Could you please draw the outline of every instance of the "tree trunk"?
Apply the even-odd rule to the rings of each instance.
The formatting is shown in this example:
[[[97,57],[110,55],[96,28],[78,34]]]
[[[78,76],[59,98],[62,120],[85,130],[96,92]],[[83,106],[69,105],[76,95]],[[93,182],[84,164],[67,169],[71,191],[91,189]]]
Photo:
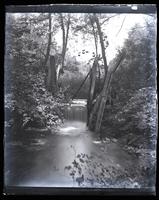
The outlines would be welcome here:
[[[66,41],[65,37],[66,37],[65,33],[65,29],[64,25],[63,18],[62,14],[60,14],[61,26],[62,32],[62,36],[63,40],[61,41],[63,41],[62,50],[62,60],[61,69],[63,67],[64,63],[65,52],[65,48],[66,44],[64,43],[66,42],[65,39]]]
[[[113,75],[119,66],[124,57],[124,53],[118,61],[117,64],[113,67],[112,67],[110,71],[108,71],[104,82],[104,86],[102,91],[101,94],[101,99],[98,112],[97,117],[95,129],[95,132],[98,134],[100,130],[102,120],[105,108],[106,103],[108,96],[110,85],[112,78]]]
[[[95,29],[93,18],[90,16],[90,19],[89,17],[91,24],[94,38],[94,42],[96,51],[96,58],[98,55],[98,37],[96,32]]]
[[[99,21],[97,16],[96,15],[95,13],[94,15],[95,21],[97,26],[99,38],[100,39],[101,49],[103,61],[104,62],[105,76],[106,76],[108,69],[106,56],[105,52],[105,48],[103,40],[103,35]]]
[[[62,39],[63,43],[62,48],[62,54],[61,52],[62,59],[61,64],[58,65],[57,70],[57,81],[59,78],[61,69],[63,69],[64,65],[66,52],[67,48],[68,39],[70,24],[70,16],[69,14],[66,27],[66,31],[65,28],[63,17],[64,18],[61,13],[60,15],[60,22],[62,33]]]
[[[105,74],[105,79],[104,84],[104,86],[107,78],[106,77],[108,69],[106,57],[104,44],[103,39],[103,35],[99,21],[97,16],[96,15],[95,13],[94,16],[94,20],[97,26],[98,33],[101,47],[102,56],[104,64]],[[92,130],[93,128],[93,123],[94,125],[93,118],[97,112],[97,110],[98,110],[102,100],[103,103],[102,96],[103,90],[102,90],[96,99],[96,101],[94,105],[92,110],[91,111],[89,118],[88,125],[89,125],[89,129]],[[104,90],[104,87],[103,88]]]
[[[95,116],[97,112],[97,115],[95,127],[95,132],[98,134],[100,130],[102,120],[105,108],[105,105],[107,100],[109,88],[112,76],[114,72],[115,72],[123,58],[123,54],[121,57],[119,60],[119,61],[115,67],[113,67],[108,73],[108,68],[105,51],[105,48],[103,40],[103,34],[101,29],[101,25],[100,25],[98,17],[94,13],[94,19],[97,26],[98,33],[100,41],[101,47],[102,56],[104,64],[105,73],[104,82],[103,88],[99,95],[96,99],[96,101],[89,118],[89,128],[92,129],[93,123],[93,116]]]
[[[63,60],[62,64],[62,68],[64,66],[65,58],[67,47],[68,39],[70,24],[70,16],[68,16],[67,26],[66,29],[65,42],[64,48],[63,57],[62,62]]]
[[[95,100],[95,104],[93,105],[92,103],[92,107],[89,117],[88,125],[89,129],[93,131],[93,127],[94,123],[93,119],[95,115],[96,114],[99,107],[100,102],[101,98],[101,97],[100,93],[96,98]]]
[[[48,70],[48,74],[47,83],[48,91],[52,92],[54,95],[57,90],[57,84],[56,73],[56,69],[55,58],[54,56],[50,56],[50,64]]]
[[[95,58],[95,61],[94,61],[90,75],[90,82],[89,93],[87,103],[87,125],[89,124],[89,120],[90,114],[92,108],[92,104],[94,96],[95,86],[96,82],[96,78],[97,64],[97,58]]]
[[[107,100],[109,89],[112,77],[116,70],[120,64],[124,57],[124,53],[118,61],[117,64],[113,67],[111,69],[107,74],[107,76],[105,78],[104,85],[102,90],[95,100],[95,104],[93,105],[93,109],[91,111],[89,118],[89,128],[90,130],[94,130],[94,122],[95,124],[95,132],[98,133],[99,133],[103,116],[106,102]],[[98,115],[97,116],[97,117],[94,116]]]
[[[43,63],[43,67],[46,68],[46,66],[49,56],[50,52],[51,40],[51,25],[52,27],[51,18],[51,14],[50,12],[48,18],[49,16],[49,35],[47,48],[44,62]]]
[[[95,132],[98,134],[100,130],[102,120],[105,108],[106,102],[108,97],[108,93],[111,80],[111,73],[107,72],[106,78],[105,80],[103,89],[101,93],[101,99],[98,112],[97,117],[95,129]]]

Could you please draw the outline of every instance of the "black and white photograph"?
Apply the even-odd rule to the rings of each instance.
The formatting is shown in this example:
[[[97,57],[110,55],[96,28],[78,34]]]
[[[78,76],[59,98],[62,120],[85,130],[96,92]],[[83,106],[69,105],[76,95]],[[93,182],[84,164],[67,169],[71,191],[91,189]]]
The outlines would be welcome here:
[[[157,12],[143,13],[134,13],[141,4],[125,4],[132,9],[132,13],[125,12],[60,12],[41,11],[19,12],[6,11],[5,16],[4,88],[4,187],[21,188],[25,187],[52,188],[78,188],[121,189],[141,189],[156,192],[156,163],[157,129],[157,62],[156,50],[157,36]],[[123,4],[115,4],[118,9]]]

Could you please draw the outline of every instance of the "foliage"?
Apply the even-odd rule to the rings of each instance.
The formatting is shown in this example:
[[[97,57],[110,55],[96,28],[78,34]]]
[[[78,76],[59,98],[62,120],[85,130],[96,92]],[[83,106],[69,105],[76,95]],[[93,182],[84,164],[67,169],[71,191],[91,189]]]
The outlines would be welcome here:
[[[69,67],[69,71],[67,70],[65,70],[64,74],[61,78],[62,87],[64,88],[66,99],[67,97],[69,98],[73,97],[73,96],[77,91],[82,82],[85,77],[83,74],[78,71],[75,71],[74,67],[72,71]],[[81,89],[78,94],[76,98],[83,99],[85,98],[86,100],[88,93],[88,88],[89,82],[87,81]]]
[[[141,186],[145,186],[149,183],[143,183],[143,181],[145,174],[140,172],[145,168],[141,168],[141,169],[136,166],[132,169],[127,167],[123,168],[118,164],[116,165],[110,164],[106,166],[101,162],[99,161],[95,162],[95,158],[94,154],[90,155],[83,153],[79,153],[75,158],[71,164],[67,166],[65,166],[64,170],[69,173],[70,177],[80,185],[80,187],[87,187],[112,188],[140,188]],[[87,171],[87,173],[84,172]]]
[[[48,31],[49,22],[47,13],[43,13],[39,14],[33,15],[26,14],[16,17],[8,14],[6,17],[6,37],[5,44],[6,48],[5,61],[5,87],[6,99],[10,98],[11,102],[7,101],[6,105],[8,108],[8,104],[13,103],[12,109],[18,111],[20,115],[25,116],[23,124],[30,119],[35,118],[40,118],[47,126],[51,126],[47,123],[52,119],[52,124],[56,123],[61,115],[61,111],[59,111],[60,103],[64,97],[64,96],[69,99],[76,91],[84,78],[84,76],[79,69],[80,66],[76,59],[70,56],[66,55],[67,60],[60,79],[61,83],[59,84],[63,91],[64,95],[59,92],[56,97],[46,91],[45,84],[47,69],[42,69],[41,67],[46,55],[49,30]],[[130,31],[122,49],[120,49],[116,57],[111,63],[115,62],[120,57],[122,52],[126,51],[126,58],[115,74],[112,83],[112,91],[117,94],[118,98],[115,99],[116,108],[114,105],[114,111],[118,106],[118,110],[121,110],[122,106],[135,94],[136,90],[147,87],[154,87],[155,85],[155,43],[155,30],[153,22],[150,21],[145,24],[145,28],[137,25]],[[94,37],[95,46],[99,44],[97,24],[95,22],[92,14],[86,14],[79,17],[71,16],[71,31],[75,34],[81,31],[86,36],[90,35]],[[59,55],[59,47],[57,47],[57,42],[54,37],[60,27],[59,21],[60,19],[58,13],[51,17],[53,22],[52,33],[51,52],[55,52],[56,55]],[[113,15],[109,17],[102,15],[96,15],[99,19],[99,23],[103,33],[103,39],[105,47],[106,48],[107,37],[102,25],[108,22]],[[89,86],[89,82],[87,81],[79,94],[78,98],[87,98],[87,93]],[[102,86],[104,74],[103,76],[101,72],[101,80],[98,80],[95,90],[96,94]],[[102,63],[98,70],[100,72],[104,71]],[[63,21],[67,26],[67,20],[64,16]],[[99,63],[102,60],[100,55]],[[57,66],[61,61],[57,61]],[[86,53],[84,49],[82,53]],[[118,102],[123,102],[121,103],[117,105]],[[95,58],[95,52],[93,56]]]
[[[80,62],[77,61],[76,57],[72,57],[72,56],[68,54],[66,58],[67,58],[66,65],[63,69],[63,72],[60,77],[59,82],[60,86],[63,88],[64,94],[67,100],[68,101],[76,92],[84,79],[86,75],[81,72],[83,71],[79,68],[83,67]],[[77,96],[77,98],[81,98],[82,99],[87,98],[88,88],[88,86],[89,82],[87,81],[84,85],[79,92]]]
[[[116,97],[113,101],[113,105],[107,106],[106,107],[101,130],[104,133],[105,128],[108,128],[109,135],[119,138],[122,143],[135,146],[138,148],[150,148],[154,149],[157,128],[156,125],[157,116],[156,105],[156,80],[155,51],[155,27],[153,23],[145,24],[145,30],[142,26],[137,25],[130,31],[127,40],[126,40],[122,49],[120,49],[116,57],[112,62],[109,67],[114,63],[121,54],[123,50],[126,52],[126,57],[123,62],[114,75],[111,85],[112,89],[109,95],[112,95],[112,91],[116,93]]]
[[[120,57],[121,53],[124,51],[126,52],[126,56],[123,62],[115,74],[113,78],[112,84],[113,90],[119,91],[118,92],[119,97],[121,92],[125,90],[126,91],[139,89],[143,87],[155,87],[156,81],[155,82],[156,76],[156,71],[155,60],[156,56],[155,45],[156,47],[155,40],[155,25],[152,23],[145,25],[145,29],[139,25],[135,25],[129,33],[127,40],[126,40],[122,49],[119,49],[119,51],[116,57],[113,62],[115,62],[118,57]],[[127,96],[127,101],[129,98],[129,93]]]
[[[16,113],[21,116],[21,120],[19,121],[19,125],[21,126],[25,126],[28,122],[32,121],[32,126],[42,126],[50,128],[58,123],[62,120],[62,115],[60,109],[60,102],[62,101],[63,97],[62,93],[57,94],[56,97],[53,97],[52,94],[47,91],[45,87],[45,73],[42,72],[36,73],[31,70],[28,69],[24,70],[24,66],[22,69],[18,69],[18,71],[14,71],[13,78],[12,91],[10,94],[6,94],[5,103],[5,107],[9,109],[11,109],[11,113],[14,115]],[[15,117],[14,122],[15,123],[17,123]]]
[[[45,53],[47,49],[47,42],[46,38],[47,38],[49,33],[48,30],[48,15],[44,14],[38,14],[37,16],[29,14],[25,14],[18,17],[16,17],[12,14],[13,15],[10,14],[6,15],[6,45],[5,43],[6,49],[6,54],[13,58],[13,57],[17,64],[28,65],[33,65],[40,66],[43,61],[45,57]],[[58,29],[58,26],[56,22],[54,24],[54,28],[52,31],[52,35],[54,36]],[[56,51],[57,45],[57,44],[54,39],[51,44],[52,49]]]
[[[137,131],[138,129],[142,130],[142,134],[146,134],[145,130],[146,131],[147,129],[147,133],[151,135],[151,132],[153,135],[156,130],[156,119],[157,115],[156,110],[156,91],[151,87],[146,87],[148,88],[144,88],[137,90],[135,94],[131,97],[127,103],[115,116],[115,117],[119,122],[123,123],[128,126],[131,124],[130,126],[133,126],[134,131],[136,127]]]
[[[53,97],[51,93],[46,90],[45,81],[46,77],[45,70],[42,69],[40,64],[44,58],[41,54],[41,49],[45,50],[42,45],[44,37],[47,37],[47,22],[45,23],[43,22],[47,20],[47,15],[43,14],[39,14],[37,18],[35,16],[27,15],[26,15],[15,18],[10,15],[6,17],[6,39],[5,70],[5,120],[13,123],[8,125],[11,125],[17,130],[20,128],[28,126],[43,127],[51,128],[60,122],[63,118],[61,111],[61,106],[60,104],[63,98],[63,94],[59,91],[56,96]],[[38,22],[39,26],[37,28],[36,23]],[[39,32],[43,30],[45,32]]]

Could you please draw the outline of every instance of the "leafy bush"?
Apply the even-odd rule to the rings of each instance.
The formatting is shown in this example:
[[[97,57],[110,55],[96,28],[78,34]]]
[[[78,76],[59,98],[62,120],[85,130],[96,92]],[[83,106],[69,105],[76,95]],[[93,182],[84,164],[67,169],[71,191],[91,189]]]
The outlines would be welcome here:
[[[6,93],[5,98],[5,108],[10,111],[10,115],[14,120],[13,124],[19,124],[19,127],[24,127],[29,124],[32,124],[32,126],[45,126],[49,128],[59,123],[63,118],[61,110],[61,103],[64,97],[60,91],[54,98],[51,93],[46,90],[45,83],[45,76],[46,76],[44,72],[40,72],[36,73],[33,66],[26,67],[18,66],[13,66],[13,69],[11,77],[12,84],[10,94]],[[20,115],[19,116],[18,121],[16,116]]]
[[[63,94],[59,92],[54,98],[51,93],[46,90],[45,82],[46,76],[45,70],[41,66],[45,55],[46,45],[47,40],[45,39],[47,32],[47,28],[41,19],[45,18],[45,14],[39,15],[37,18],[39,21],[34,23],[36,18],[37,17],[25,14],[15,18],[14,14],[7,14],[6,19],[6,26],[5,57],[5,121],[6,121],[5,125],[14,127],[16,131],[27,126],[44,127],[50,128],[61,122],[63,117],[61,113],[61,107],[60,102],[63,101]],[[39,36],[38,34],[42,29],[45,33]],[[37,23],[43,27],[36,27]],[[41,51],[44,51],[43,55]]]

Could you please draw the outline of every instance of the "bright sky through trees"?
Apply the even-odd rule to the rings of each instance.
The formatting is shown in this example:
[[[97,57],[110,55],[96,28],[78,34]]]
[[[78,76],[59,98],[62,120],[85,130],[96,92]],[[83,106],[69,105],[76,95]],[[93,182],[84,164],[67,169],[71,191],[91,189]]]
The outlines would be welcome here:
[[[104,31],[107,35],[108,37],[109,45],[106,51],[108,64],[112,59],[113,59],[116,53],[116,50],[118,46],[122,46],[123,43],[125,39],[126,39],[131,28],[137,23],[144,26],[145,20],[146,19],[151,18],[152,17],[142,14],[120,14],[120,15],[111,19],[110,19],[109,23],[104,26],[103,27]],[[87,40],[82,40],[83,36],[79,34],[78,38],[74,38],[72,37],[69,41],[68,46],[73,55],[77,56],[77,59],[80,61],[86,61],[91,58],[92,54],[92,53],[94,50],[94,44],[93,37],[87,37],[86,36]],[[78,52],[83,51],[81,50],[85,49],[89,51],[89,54],[85,54],[79,57],[78,56]],[[99,49],[100,51],[100,47],[99,45]],[[60,37],[60,35],[57,36]],[[123,27],[122,25],[123,22]]]
[[[107,49],[106,50],[107,60],[108,64],[115,57],[116,53],[116,49],[120,46],[122,46],[124,41],[127,37],[130,30],[135,24],[139,24],[144,27],[145,21],[151,19],[151,16],[150,16],[146,14],[120,14],[115,17],[111,18],[108,23],[105,23],[102,27],[103,32],[108,36],[109,45]],[[68,49],[69,53],[71,56],[75,56],[78,61],[87,63],[90,58],[92,57],[92,53],[94,50],[94,41],[93,36],[88,35],[88,34],[84,36],[82,33],[78,33],[78,36],[74,36],[71,31],[70,31],[68,43]],[[58,46],[62,46],[62,33],[60,28],[59,31],[56,35],[55,37],[58,44]],[[76,16],[77,18],[85,14],[83,13],[72,13],[71,16]],[[78,56],[78,53],[83,51],[82,50],[84,49],[90,53],[86,54],[81,54],[81,56]],[[19,17],[19,16],[25,14],[23,13],[17,13],[12,15],[16,16]],[[39,15],[39,13],[27,13],[28,15],[31,14]],[[106,14],[107,18],[110,14]],[[99,54],[100,52],[100,44],[99,46]]]

